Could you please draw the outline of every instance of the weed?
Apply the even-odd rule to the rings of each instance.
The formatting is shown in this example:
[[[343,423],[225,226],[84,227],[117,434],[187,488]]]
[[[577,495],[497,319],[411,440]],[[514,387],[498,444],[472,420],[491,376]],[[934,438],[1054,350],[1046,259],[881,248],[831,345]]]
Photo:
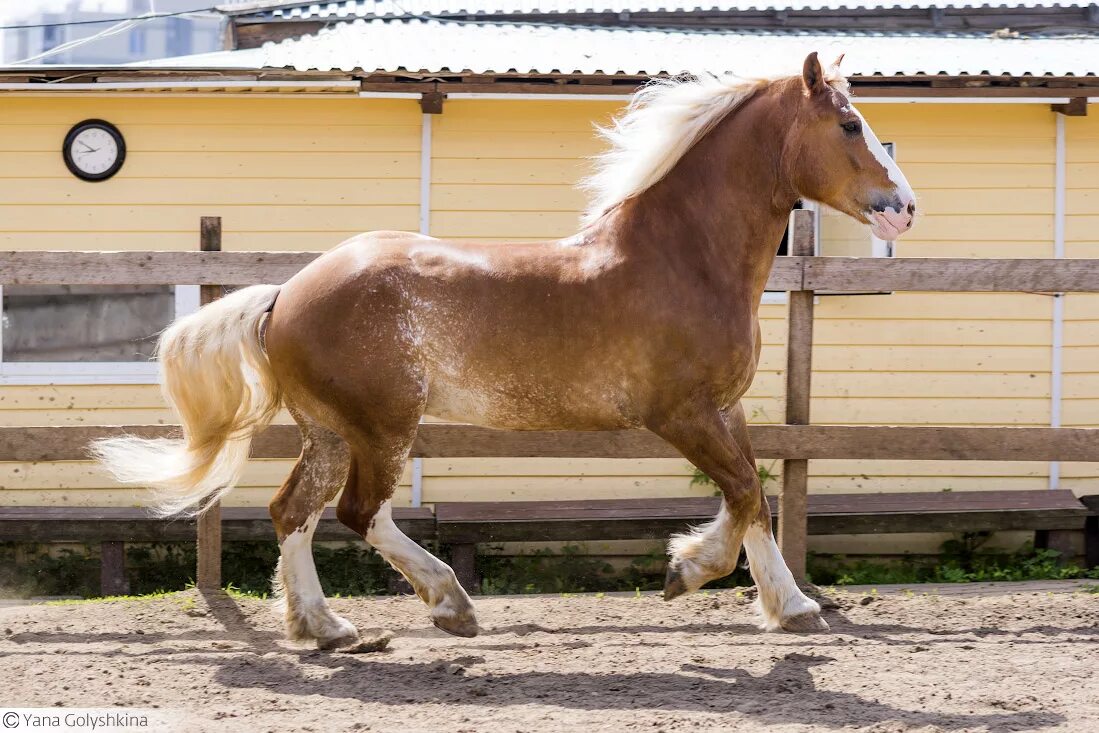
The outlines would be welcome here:
[[[713,496],[719,496],[722,494],[713,479],[700,469],[694,467],[690,484],[692,486],[713,486]],[[778,460],[772,462],[769,466],[757,465],[757,473],[762,487],[765,491],[770,483],[776,481],[781,475],[773,472],[774,468]]]
[[[847,585],[945,583],[1091,578],[1099,578],[1099,568],[1087,570],[1075,565],[1061,563],[1059,552],[1047,549],[1037,549],[1028,543],[1014,553],[980,554],[976,551],[988,537],[984,535],[963,535],[943,544],[941,555],[928,559],[907,558],[893,562],[849,561],[843,557],[814,555],[809,558],[809,575],[812,582],[823,585]]]
[[[0,546],[0,589],[21,597],[68,595],[97,597],[100,566],[98,554],[92,549],[75,550],[66,548],[50,553],[48,545],[32,545],[2,542]],[[151,543],[126,545],[126,577],[130,592],[136,597],[164,594],[193,587],[196,557],[194,544]],[[327,595],[374,595],[386,592],[393,572],[381,557],[362,543],[336,546],[317,545],[312,549],[323,587]],[[228,542],[223,546],[222,574],[233,593],[257,597],[266,597],[278,557],[278,546],[272,542]]]
[[[854,560],[842,556],[812,555],[808,558],[808,580],[819,585],[868,585],[1099,578],[1099,568],[1088,570],[1061,562],[1058,552],[1026,545],[1014,553],[979,553],[988,535],[967,534],[944,543],[941,556],[888,561]],[[586,554],[582,547],[571,545],[556,552],[545,550],[515,556],[483,555],[478,559],[483,578],[481,589],[484,594],[550,593],[567,597],[574,593],[616,591],[640,593],[663,588],[667,558],[660,548],[633,559],[625,569],[616,570],[602,558]],[[100,561],[94,553],[64,549],[49,555],[43,546],[18,547],[13,543],[0,543],[0,587],[24,596],[47,595],[95,595]],[[358,543],[339,546],[317,546],[313,549],[324,592],[330,597],[374,595],[386,593],[395,574],[377,554]],[[127,577],[133,594],[122,599],[168,597],[175,591],[193,587],[194,545],[127,545]],[[224,546],[223,573],[230,596],[266,598],[278,548],[269,542],[233,542]],[[754,581],[742,566],[731,575],[707,585],[711,589],[749,586]],[[192,595],[176,599],[185,611],[195,605]],[[1099,595],[1099,583],[1083,585],[1083,592]]]
[[[585,554],[580,546],[569,546],[563,547],[559,555],[547,549],[514,556],[484,555],[479,558],[479,566],[483,575],[482,591],[487,594],[572,593],[591,592],[606,589],[613,572],[612,566],[604,560]]]
[[[142,595],[130,595],[89,598],[60,599],[48,601],[43,605],[52,606],[61,606],[85,604],[95,602],[116,602],[120,601],[131,602],[143,602],[167,599],[172,599],[178,591],[171,592],[161,592]],[[187,599],[191,601],[193,607],[193,599]]]

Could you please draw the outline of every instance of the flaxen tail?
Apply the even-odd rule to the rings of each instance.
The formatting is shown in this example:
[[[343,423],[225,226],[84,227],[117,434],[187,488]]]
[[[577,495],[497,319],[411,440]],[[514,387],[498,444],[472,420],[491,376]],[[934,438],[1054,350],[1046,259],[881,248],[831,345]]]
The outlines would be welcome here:
[[[264,316],[278,295],[279,285],[256,285],[235,292],[175,321],[160,337],[157,348],[164,397],[179,416],[183,430],[183,439],[144,439],[127,436],[96,441],[90,451],[118,481],[149,487],[158,493],[155,511],[162,515],[201,513],[204,499],[221,497],[235,485],[248,459],[252,436],[270,423],[280,407],[280,394],[261,342],[260,328]]]

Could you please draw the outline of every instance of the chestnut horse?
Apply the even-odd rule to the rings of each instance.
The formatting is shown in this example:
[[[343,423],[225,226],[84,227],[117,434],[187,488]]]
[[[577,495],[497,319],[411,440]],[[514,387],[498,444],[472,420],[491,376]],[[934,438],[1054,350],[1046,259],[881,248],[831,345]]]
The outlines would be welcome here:
[[[849,98],[846,84],[834,69],[826,73],[813,53],[797,77],[751,82],[712,77],[655,82],[641,90],[607,135],[612,145],[589,184],[595,199],[580,233],[561,241],[505,245],[445,241],[406,232],[372,232],[353,238],[314,261],[284,284],[247,287],[174,322],[161,336],[159,351],[165,395],[182,420],[183,440],[149,441],[126,437],[99,442],[93,450],[118,479],[162,490],[165,513],[191,510],[231,489],[246,463],[251,438],[285,405],[302,429],[303,453],[270,507],[282,552],[276,580],[284,589],[288,635],[329,649],[355,640],[356,629],[328,609],[311,555],[311,538],[324,504],[341,493],[337,517],[377,549],[413,586],[439,628],[464,637],[478,633],[473,606],[450,568],[401,533],[392,521],[390,503],[423,415],[511,430],[612,430],[645,427],[673,445],[718,484],[725,499],[715,520],[671,541],[665,598],[671,599],[731,572],[744,545],[758,591],[764,629],[823,630],[819,606],[798,589],[776,546],[739,400],[752,382],[760,352],[758,308],[791,209],[800,198],[822,202],[870,226],[880,239],[894,239],[913,225],[914,193]]]

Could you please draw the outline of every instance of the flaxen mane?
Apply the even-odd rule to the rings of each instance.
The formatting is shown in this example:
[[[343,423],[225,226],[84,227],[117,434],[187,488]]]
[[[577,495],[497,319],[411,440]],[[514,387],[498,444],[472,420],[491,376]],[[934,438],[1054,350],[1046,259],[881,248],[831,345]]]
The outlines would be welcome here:
[[[595,173],[581,182],[581,187],[591,194],[591,202],[583,217],[584,224],[592,222],[622,202],[641,193],[662,179],[703,136],[757,91],[777,80],[772,78],[746,79],[730,75],[704,75],[697,77],[685,76],[653,80],[636,93],[625,111],[609,127],[597,128],[600,136],[610,144],[610,149],[594,158]],[[834,69],[828,75],[828,83],[845,95],[849,93],[845,79]]]

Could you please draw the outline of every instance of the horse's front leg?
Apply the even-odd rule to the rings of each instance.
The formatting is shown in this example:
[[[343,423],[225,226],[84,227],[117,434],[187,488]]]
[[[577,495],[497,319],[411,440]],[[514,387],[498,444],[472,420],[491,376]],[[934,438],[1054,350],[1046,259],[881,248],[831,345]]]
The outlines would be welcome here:
[[[714,405],[686,405],[651,422],[649,428],[682,452],[685,457],[714,480],[722,492],[724,500],[716,519],[686,534],[674,536],[669,543],[670,560],[664,592],[666,600],[694,591],[707,582],[727,575],[734,570],[743,542],[748,554],[751,571],[759,592],[759,604],[766,629],[823,630],[828,626],[820,617],[819,605],[804,595],[797,586],[779,551],[772,535],[769,509],[764,498],[749,441],[743,411],[739,404],[724,412]]]

